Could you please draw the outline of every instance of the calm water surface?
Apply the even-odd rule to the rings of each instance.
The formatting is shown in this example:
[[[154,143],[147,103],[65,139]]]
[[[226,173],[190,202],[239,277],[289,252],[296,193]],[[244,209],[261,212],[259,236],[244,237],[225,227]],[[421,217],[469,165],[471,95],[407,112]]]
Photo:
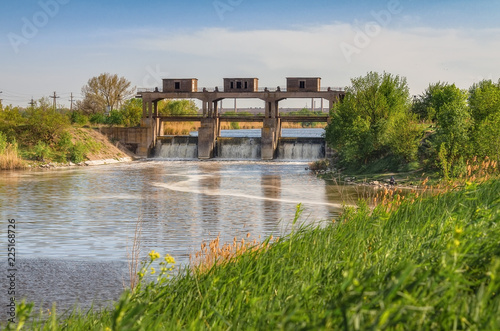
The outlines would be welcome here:
[[[329,221],[339,213],[342,202],[356,199],[356,189],[347,190],[328,183],[307,171],[305,162],[207,161],[152,161],[125,164],[68,169],[4,172],[0,174],[1,233],[6,233],[8,218],[16,218],[16,248],[18,300],[24,297],[48,308],[56,301],[61,310],[68,309],[78,302],[83,309],[89,307],[92,301],[99,307],[117,298],[127,281],[127,251],[131,246],[135,226],[140,219],[142,226],[141,246],[143,258],[153,249],[163,254],[172,254],[180,266],[189,263],[189,254],[196,252],[202,242],[221,236],[221,242],[232,242],[234,237],[243,238],[250,232],[251,239],[287,233],[297,204],[302,203],[304,208],[302,223]],[[2,266],[7,263],[6,236],[2,234],[0,256]],[[7,283],[2,281],[0,290],[4,293]]]

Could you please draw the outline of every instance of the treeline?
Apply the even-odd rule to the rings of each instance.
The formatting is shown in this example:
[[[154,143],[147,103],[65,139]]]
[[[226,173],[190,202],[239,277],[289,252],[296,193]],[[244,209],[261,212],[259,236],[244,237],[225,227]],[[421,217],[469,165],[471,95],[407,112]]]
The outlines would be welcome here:
[[[346,89],[346,95],[343,101],[335,105],[331,112],[332,119],[326,130],[326,139],[329,145],[338,151],[338,160],[340,167],[365,171],[403,171],[421,169],[439,171],[446,178],[461,176],[466,173],[468,161],[488,158],[498,162],[500,158],[500,82],[485,80],[473,85],[467,90],[463,90],[452,84],[439,82],[430,85],[422,95],[411,97],[406,78],[386,73],[369,72],[366,76],[352,79],[351,86]]]
[[[94,125],[102,124],[104,125],[132,127],[139,126],[142,118],[143,110],[142,99],[135,99],[126,100],[120,108],[111,110],[108,114],[103,108],[98,110],[90,109],[78,109],[72,113],[71,118],[72,122],[81,125],[91,124]],[[160,115],[196,115],[198,110],[194,102],[190,100],[163,100],[158,102],[158,111]]]

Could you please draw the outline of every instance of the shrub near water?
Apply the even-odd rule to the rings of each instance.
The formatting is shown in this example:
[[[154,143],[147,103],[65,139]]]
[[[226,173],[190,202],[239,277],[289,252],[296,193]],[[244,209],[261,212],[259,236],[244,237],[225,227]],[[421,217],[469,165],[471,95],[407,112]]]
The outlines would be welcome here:
[[[362,202],[357,210],[348,208],[335,224],[322,228],[302,227],[265,250],[249,251],[225,263],[217,263],[207,270],[202,272],[186,269],[183,275],[161,285],[147,286],[134,293],[126,292],[112,311],[101,314],[77,315],[58,323],[67,330],[94,329],[135,330],[190,329],[256,329],[263,330],[286,329],[393,329],[397,330],[456,329],[494,330],[500,328],[500,246],[497,241],[500,236],[500,181],[496,180],[478,186],[472,184],[459,191],[403,203],[394,212],[386,213],[387,207],[371,210]],[[40,329],[42,325],[35,323],[31,328]]]
[[[26,167],[25,162],[19,157],[17,142],[9,143],[7,140],[6,135],[0,132],[0,169],[5,170],[22,169]]]

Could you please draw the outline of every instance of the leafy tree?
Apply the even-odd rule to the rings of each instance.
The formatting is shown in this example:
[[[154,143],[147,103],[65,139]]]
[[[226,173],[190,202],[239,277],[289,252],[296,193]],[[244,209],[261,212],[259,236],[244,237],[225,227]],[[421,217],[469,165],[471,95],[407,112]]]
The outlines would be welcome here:
[[[24,141],[28,144],[33,145],[40,141],[49,145],[55,143],[64,130],[70,126],[70,121],[68,117],[56,111],[50,106],[50,102],[46,99],[39,99],[39,105],[36,107],[30,108],[26,110],[26,127],[24,131]]]
[[[488,156],[493,159],[500,160],[500,79],[497,84],[489,80],[485,80],[473,85],[469,90],[469,104],[473,121],[473,129],[471,133],[471,137],[474,145],[474,154],[481,157]]]
[[[126,101],[123,105],[121,110],[123,114],[123,124],[127,127],[133,127],[139,125],[142,117],[143,108],[141,99],[133,98]]]
[[[110,111],[120,106],[122,101],[131,97],[135,92],[135,87],[131,87],[131,83],[123,77],[119,77],[116,74],[112,75],[108,73],[104,73],[100,75],[89,79],[88,83],[82,89],[82,93],[84,96],[84,100],[76,105],[80,108],[80,109],[90,113],[103,112],[108,107],[110,107]]]
[[[8,141],[13,141],[17,136],[18,132],[18,128],[26,123],[26,119],[23,115],[23,113],[18,107],[6,106],[0,113],[0,132],[4,133]]]
[[[198,110],[195,103],[191,100],[187,100],[183,99],[184,100],[163,100],[159,102],[158,108],[160,114],[165,115],[194,115],[198,113]]]
[[[479,123],[487,118],[489,115],[500,112],[500,80],[496,83],[494,83],[490,80],[485,80],[473,85],[469,90],[469,104],[471,111],[472,117],[476,123]]]
[[[436,131],[431,140],[431,149],[427,156],[432,160],[441,168],[445,177],[452,176],[459,176],[465,169],[465,162],[470,155],[471,149],[470,141],[471,117],[467,102],[467,92],[461,90],[453,84],[442,83],[430,85],[424,94],[425,103],[436,124]]]
[[[439,109],[445,103],[450,101],[452,97],[447,93],[451,90],[446,88],[447,84],[442,82],[438,82],[430,85],[423,94],[415,98],[411,109],[421,120],[436,121],[436,109]]]
[[[341,161],[345,165],[365,164],[390,154],[396,155],[408,160],[413,159],[416,154],[417,141],[420,134],[414,127],[407,131],[412,118],[408,113],[410,105],[409,91],[406,79],[386,73],[381,74],[370,72],[366,76],[356,78],[351,80],[352,85],[346,89],[346,95],[343,101],[335,105],[331,112],[331,122],[326,129],[326,139],[329,145],[338,150]],[[403,137],[407,139],[405,147],[399,149],[395,148]]]

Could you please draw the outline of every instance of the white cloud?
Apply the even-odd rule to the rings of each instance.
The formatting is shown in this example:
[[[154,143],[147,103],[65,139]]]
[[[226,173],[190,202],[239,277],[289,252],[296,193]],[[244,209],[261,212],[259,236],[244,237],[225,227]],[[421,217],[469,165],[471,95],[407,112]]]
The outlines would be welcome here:
[[[285,86],[285,76],[322,76],[322,85],[334,87],[350,85],[350,78],[364,75],[369,71],[385,71],[407,77],[412,94],[421,94],[430,82],[447,81],[465,89],[481,79],[500,79],[500,67],[497,62],[500,57],[500,29],[475,29],[399,28],[387,27],[373,30],[366,44],[359,44],[359,32],[364,26],[337,22],[332,24],[286,29],[235,30],[218,28],[208,28],[200,30],[163,31],[158,29],[120,30],[99,31],[98,37],[86,39],[82,35],[80,44],[68,46],[64,44],[41,46],[32,45],[18,56],[1,53],[4,64],[0,81],[0,90],[24,91],[26,98],[18,104],[26,105],[32,95],[49,95],[52,91],[77,93],[91,76],[104,72],[116,73],[132,81],[133,85],[142,87],[145,81],[152,85],[159,80],[150,78],[152,68],[171,77],[198,77],[200,87],[220,86],[224,77],[239,76],[258,77],[260,87]],[[348,62],[340,47],[343,43],[355,46],[357,50]],[[4,101],[18,103],[3,94]],[[18,77],[31,77],[24,80]]]
[[[181,67],[194,66],[200,70],[198,78],[204,78],[204,68],[199,64],[218,66],[220,72],[236,74],[241,71],[252,76],[263,78],[276,84],[282,84],[284,77],[292,75],[319,75],[330,85],[344,85],[349,83],[349,78],[363,75],[368,71],[384,71],[406,76],[413,93],[420,93],[429,84],[440,80],[453,82],[465,89],[480,77],[500,77],[500,67],[498,61],[500,50],[499,29],[469,30],[421,28],[393,30],[389,28],[376,27],[362,39],[360,32],[364,27],[338,23],[294,30],[261,30],[239,31],[215,28],[177,34],[168,34],[154,33],[137,39],[131,43],[139,49],[146,49],[149,53],[161,52],[164,56],[179,59],[178,55],[184,56],[192,62],[182,63]],[[347,58],[340,48],[342,43],[352,46],[355,51]]]

